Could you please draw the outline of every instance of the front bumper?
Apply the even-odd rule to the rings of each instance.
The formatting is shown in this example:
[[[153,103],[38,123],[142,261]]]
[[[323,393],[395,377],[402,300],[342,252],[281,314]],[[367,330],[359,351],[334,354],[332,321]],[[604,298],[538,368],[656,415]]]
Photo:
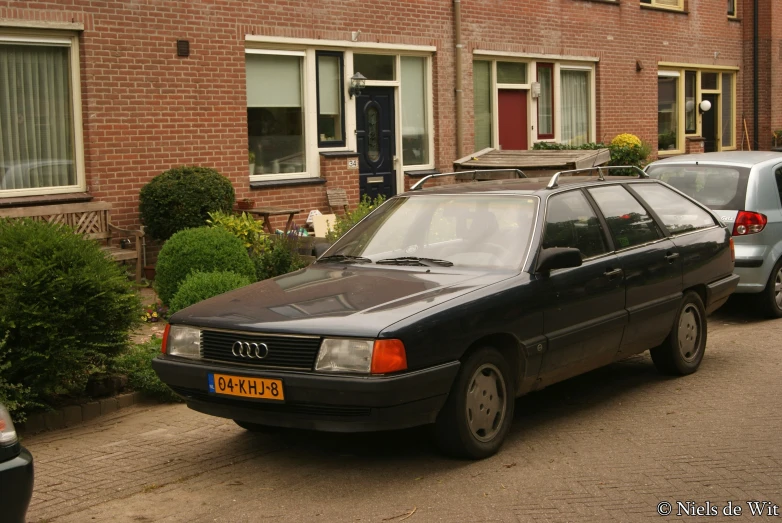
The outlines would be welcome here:
[[[32,496],[34,480],[33,461],[32,455],[22,446],[18,455],[5,461],[0,462],[0,520],[6,523],[24,523],[27,510]]]
[[[185,399],[189,407],[200,412],[216,416],[273,426],[340,432],[355,432],[398,429],[433,423],[444,403],[460,365],[457,361],[425,369],[389,376],[334,376],[304,372],[283,371],[187,360],[169,357],[158,357],[152,364],[160,379]],[[285,393],[285,403],[217,395],[208,391],[208,373],[218,373],[250,377],[282,379]]]

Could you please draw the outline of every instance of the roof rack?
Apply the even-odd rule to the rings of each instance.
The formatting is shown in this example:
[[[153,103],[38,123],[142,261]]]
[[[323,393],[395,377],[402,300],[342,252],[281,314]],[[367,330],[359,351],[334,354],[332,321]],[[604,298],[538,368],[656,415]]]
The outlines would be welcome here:
[[[476,176],[486,174],[513,173],[516,179],[527,178],[526,174],[522,171],[518,169],[476,169],[478,170],[432,174],[425,176],[410,188],[411,191],[416,190],[420,190],[427,181],[433,178],[458,175],[467,175],[472,174],[472,182],[479,181]],[[489,178],[493,180],[497,178]]]
[[[636,166],[599,166],[597,167],[592,167],[558,172],[552,176],[546,188],[551,189],[558,187],[558,180],[561,175],[566,174],[570,175],[578,173],[598,171],[598,181],[606,181],[603,172],[605,170],[630,169],[638,173],[638,177],[642,179],[649,178],[648,174]]]

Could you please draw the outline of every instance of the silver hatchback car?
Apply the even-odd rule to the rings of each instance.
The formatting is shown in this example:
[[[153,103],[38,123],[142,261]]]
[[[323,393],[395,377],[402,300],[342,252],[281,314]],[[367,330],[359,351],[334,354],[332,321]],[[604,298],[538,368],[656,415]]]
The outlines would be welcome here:
[[[735,247],[735,273],[741,276],[736,292],[757,294],[756,300],[762,311],[771,317],[782,317],[782,153],[761,151],[755,152],[733,151],[677,156],[652,163],[646,169],[650,177],[660,179],[711,208],[732,231]]]

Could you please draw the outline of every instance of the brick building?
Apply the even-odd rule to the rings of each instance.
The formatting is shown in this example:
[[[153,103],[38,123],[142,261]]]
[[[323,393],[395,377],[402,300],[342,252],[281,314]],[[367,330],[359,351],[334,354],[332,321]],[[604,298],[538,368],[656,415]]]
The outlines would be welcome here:
[[[258,0],[254,1],[76,0],[0,1],[0,206],[92,199],[111,201],[119,225],[138,225],[138,190],[156,174],[180,164],[213,166],[232,180],[239,198],[251,197],[263,204],[327,210],[326,187],[345,187],[353,202],[363,192],[398,192],[423,173],[450,169],[455,159],[486,147],[524,149],[541,140],[575,143],[608,140],[622,132],[635,133],[658,148],[660,156],[705,149],[770,148],[772,131],[782,126],[782,0],[759,0],[757,33],[752,0],[451,0]],[[367,79],[360,93],[350,87],[357,71]],[[711,102],[711,111],[698,111],[702,99]]]

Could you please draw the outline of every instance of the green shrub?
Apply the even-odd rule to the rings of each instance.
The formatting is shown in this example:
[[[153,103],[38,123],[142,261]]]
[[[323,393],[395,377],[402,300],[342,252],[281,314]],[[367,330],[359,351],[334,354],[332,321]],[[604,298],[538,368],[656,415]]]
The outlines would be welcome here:
[[[19,383],[10,383],[6,377],[11,366],[11,362],[7,361],[9,350],[5,348],[5,338],[0,341],[0,404],[4,405],[7,409],[16,423],[20,423],[26,421],[26,413],[33,408],[43,406],[34,400],[34,396],[31,389]]]
[[[188,275],[179,287],[179,289],[171,301],[170,313],[174,313],[189,306],[199,302],[235,289],[249,285],[251,281],[248,277],[231,272],[205,272],[195,271]]]
[[[364,195],[358,206],[355,210],[346,212],[344,216],[337,216],[336,220],[332,228],[327,235],[327,240],[331,243],[333,243],[371,212],[385,201],[385,197],[381,195],[377,197],[373,202],[367,195]]]
[[[182,281],[193,271],[213,272],[218,270],[229,271],[254,279],[255,268],[241,240],[223,228],[202,227],[193,229],[187,229],[176,233],[165,243],[159,254],[156,267],[155,288],[161,301],[166,305],[170,304]]]
[[[258,281],[274,277],[292,272],[307,266],[307,262],[298,254],[298,241],[294,238],[276,236],[270,239],[270,245],[263,251],[259,254],[253,255],[253,262],[255,266],[255,274]]]
[[[209,213],[210,219],[206,221],[211,226],[226,229],[241,240],[246,248],[252,253],[260,253],[271,244],[268,236],[264,231],[262,221],[256,220],[250,215],[244,212],[239,216],[234,214],[218,211]]]
[[[24,220],[0,220],[0,339],[6,338],[1,374],[3,394],[15,403],[14,410],[24,409],[36,403],[45,403],[58,395],[82,393],[90,375],[103,372],[107,361],[127,345],[131,328],[141,322],[142,310],[139,298],[123,270],[101,250],[97,243],[74,233],[68,228],[43,222]]]
[[[124,352],[114,358],[111,364],[112,373],[125,374],[128,378],[128,383],[131,388],[142,393],[147,396],[163,401],[179,402],[183,400],[160,380],[150,364],[161,353],[162,338],[153,337],[149,342],[131,346]]]
[[[231,212],[235,201],[235,192],[230,181],[213,169],[202,167],[183,167],[172,168],[155,177],[141,189],[139,206],[142,220],[146,227],[147,232],[152,238],[163,240],[170,238],[173,234],[183,229],[204,226],[210,212],[218,211]]]

